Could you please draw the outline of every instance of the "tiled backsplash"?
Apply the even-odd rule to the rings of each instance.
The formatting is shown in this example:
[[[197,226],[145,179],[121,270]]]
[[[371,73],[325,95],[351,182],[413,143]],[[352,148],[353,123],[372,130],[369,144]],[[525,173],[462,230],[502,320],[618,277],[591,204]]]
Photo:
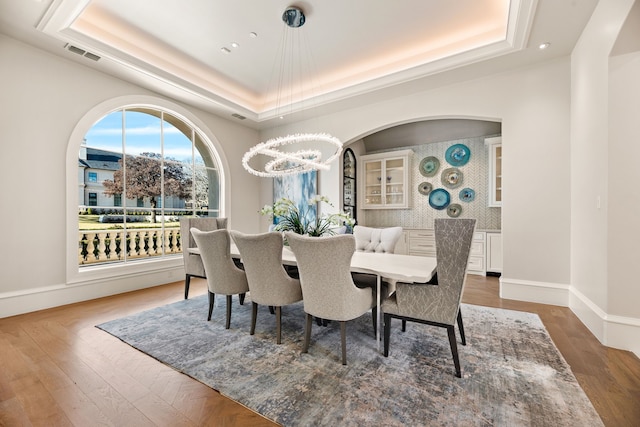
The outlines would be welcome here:
[[[410,173],[411,186],[409,190],[412,203],[410,209],[396,209],[366,210],[363,218],[359,222],[368,226],[377,227],[384,227],[400,225],[405,228],[433,228],[434,218],[448,218],[446,209],[442,210],[437,210],[431,207],[428,202],[429,196],[420,194],[418,188],[420,183],[425,181],[433,184],[433,189],[444,188],[451,194],[451,203],[459,203],[462,207],[462,212],[458,218],[473,218],[477,220],[476,229],[499,230],[501,226],[501,208],[488,208],[488,193],[489,149],[484,143],[485,137],[476,137],[444,142],[432,143],[407,147],[414,151]],[[462,185],[455,189],[450,189],[442,185],[440,176],[443,170],[452,167],[445,159],[445,151],[451,146],[458,143],[465,144],[471,151],[470,161],[465,165],[458,168],[463,172],[463,180]],[[435,156],[440,162],[440,166],[435,176],[431,177],[424,177],[418,170],[420,162],[426,156]],[[467,187],[475,190],[475,199],[471,202],[460,201],[459,194],[460,190]]]

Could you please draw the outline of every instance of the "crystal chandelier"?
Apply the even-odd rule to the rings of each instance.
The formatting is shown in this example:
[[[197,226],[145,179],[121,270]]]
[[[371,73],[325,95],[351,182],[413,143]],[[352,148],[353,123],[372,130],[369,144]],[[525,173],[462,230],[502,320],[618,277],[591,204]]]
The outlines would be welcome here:
[[[342,143],[339,139],[326,133],[297,133],[282,137],[272,138],[253,147],[243,156],[242,161],[243,166],[248,172],[261,177],[276,177],[301,173],[313,170],[328,170],[331,164],[341,153]],[[283,12],[282,19],[288,27],[295,29],[304,25],[306,18],[302,10],[298,7],[290,6]],[[249,164],[251,160],[260,157],[265,161],[263,169],[257,169]],[[301,56],[291,52],[292,58]],[[278,105],[279,106],[281,94],[278,93]],[[323,158],[327,151],[333,153]],[[295,150],[296,146],[301,149]]]

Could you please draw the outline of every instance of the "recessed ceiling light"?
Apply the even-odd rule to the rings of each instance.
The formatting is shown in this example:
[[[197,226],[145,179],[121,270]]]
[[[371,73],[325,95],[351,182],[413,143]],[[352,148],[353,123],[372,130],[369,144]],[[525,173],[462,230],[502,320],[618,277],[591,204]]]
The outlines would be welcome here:
[[[221,52],[227,54],[231,52],[228,48],[224,47],[222,47],[221,50]]]
[[[257,36],[257,33],[253,32],[250,32],[249,35],[250,38],[257,38],[258,34]]]
[[[547,42],[543,42],[545,43],[542,43],[538,46],[540,50],[544,50],[548,48],[549,46],[550,48],[551,43]]]
[[[239,46],[239,44],[235,42],[232,42],[231,45],[233,48],[238,48]]]

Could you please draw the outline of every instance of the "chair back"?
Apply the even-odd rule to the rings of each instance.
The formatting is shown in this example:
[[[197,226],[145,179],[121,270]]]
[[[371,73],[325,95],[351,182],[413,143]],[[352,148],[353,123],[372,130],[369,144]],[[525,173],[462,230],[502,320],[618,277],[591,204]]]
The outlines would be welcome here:
[[[402,314],[411,317],[434,321],[445,324],[451,325],[455,324],[465,282],[468,262],[476,221],[475,219],[436,219],[434,224],[436,241],[436,249],[438,285],[398,285],[397,292],[397,302]]]
[[[384,253],[394,253],[396,245],[402,234],[403,228],[401,227],[375,228],[357,225],[353,228],[353,234],[356,241],[356,250],[358,251]]]
[[[476,220],[474,219],[451,219],[439,218],[434,221],[438,278],[438,285],[450,290],[450,296],[453,300],[460,301],[465,281],[471,246],[473,238]]]
[[[251,300],[256,303],[264,305],[279,306],[290,304],[301,300],[302,296],[299,280],[291,278],[284,269],[282,262],[283,237],[281,232],[270,232],[258,234],[246,234],[233,230],[230,233],[239,250],[248,282]]]
[[[180,225],[181,243],[183,251],[187,248],[196,247],[196,244],[190,232],[191,228],[195,228],[202,231],[210,231],[227,228],[227,218],[201,217],[187,217],[180,219]]]
[[[191,228],[190,231],[200,252],[206,275],[209,291],[214,294],[231,295],[248,292],[248,285],[246,275],[244,271],[236,267],[230,254],[230,248],[231,238],[229,232],[226,228],[212,231],[201,231],[195,228]]]
[[[350,271],[351,260],[355,249],[355,240],[353,235],[347,234],[318,237],[309,237],[287,232],[285,236],[296,258],[300,277],[305,312],[319,318],[340,321],[351,320],[361,315],[373,306],[373,298],[371,289],[360,289],[355,286]]]

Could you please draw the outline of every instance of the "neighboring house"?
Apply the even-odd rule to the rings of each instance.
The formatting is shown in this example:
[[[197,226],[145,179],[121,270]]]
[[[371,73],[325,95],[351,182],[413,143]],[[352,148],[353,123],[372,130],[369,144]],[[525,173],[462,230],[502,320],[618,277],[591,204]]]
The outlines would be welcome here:
[[[114,179],[114,172],[120,169],[120,161],[122,157],[120,153],[94,148],[84,145],[80,148],[78,162],[78,195],[79,205],[81,209],[89,207],[99,207],[106,208],[123,206],[122,195],[107,196],[104,192],[103,181]],[[185,200],[170,196],[165,196],[165,208],[183,209],[187,206]],[[151,208],[149,198],[142,199],[127,199],[124,206],[134,208]],[[158,208],[162,207],[162,198],[158,198]]]

